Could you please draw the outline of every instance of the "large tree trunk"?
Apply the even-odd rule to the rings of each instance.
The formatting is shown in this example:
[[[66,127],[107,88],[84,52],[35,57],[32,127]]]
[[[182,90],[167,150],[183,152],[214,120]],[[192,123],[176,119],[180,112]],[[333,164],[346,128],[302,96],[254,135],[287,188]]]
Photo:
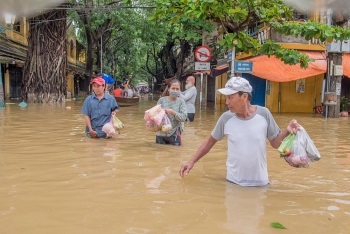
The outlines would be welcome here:
[[[185,50],[186,40],[180,40],[180,46],[179,51],[176,57],[176,66],[177,70],[175,75],[178,80],[180,80],[182,76],[183,72],[183,68],[184,54]]]
[[[23,81],[22,86],[23,98],[28,102],[42,102],[46,103],[65,102],[65,96],[67,84],[66,72],[67,62],[66,33],[66,10],[55,10],[29,20],[31,25],[29,33],[28,44],[28,52],[23,71]]]

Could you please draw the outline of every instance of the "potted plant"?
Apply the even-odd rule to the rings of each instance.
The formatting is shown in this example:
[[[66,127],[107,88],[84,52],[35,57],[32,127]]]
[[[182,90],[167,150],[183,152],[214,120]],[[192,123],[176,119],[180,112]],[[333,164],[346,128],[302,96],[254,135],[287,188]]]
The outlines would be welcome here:
[[[348,116],[347,105],[350,105],[350,103],[349,99],[344,96],[343,95],[340,99],[340,114],[338,115],[345,117],[347,117]]]

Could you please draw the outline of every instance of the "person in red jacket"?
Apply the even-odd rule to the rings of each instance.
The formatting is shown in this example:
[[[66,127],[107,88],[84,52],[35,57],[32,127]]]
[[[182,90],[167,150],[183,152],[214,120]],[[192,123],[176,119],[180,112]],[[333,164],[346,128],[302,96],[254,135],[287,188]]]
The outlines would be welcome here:
[[[114,97],[122,97],[122,90],[120,86],[118,85],[116,89],[114,89],[113,93]]]

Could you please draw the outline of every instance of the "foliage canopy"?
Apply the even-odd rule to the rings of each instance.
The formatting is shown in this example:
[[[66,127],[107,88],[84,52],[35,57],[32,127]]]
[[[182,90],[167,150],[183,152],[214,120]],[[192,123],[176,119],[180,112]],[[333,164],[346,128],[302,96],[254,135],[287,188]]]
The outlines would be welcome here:
[[[295,64],[300,63],[300,66],[306,68],[309,62],[313,60],[297,51],[283,48],[272,40],[268,40],[263,44],[258,40],[250,36],[247,30],[249,26],[259,23],[263,23],[272,26],[276,32],[286,35],[301,36],[308,40],[313,38],[317,38],[321,41],[345,40],[350,38],[350,31],[346,28],[330,26],[313,21],[309,21],[301,23],[297,22],[293,19],[293,11],[290,7],[286,6],[282,0],[180,0],[156,0],[157,6],[154,18],[160,22],[170,16],[174,17],[169,23],[175,23],[188,18],[218,23],[222,25],[225,31],[224,39],[219,43],[228,50],[234,47],[241,51],[255,55],[260,54],[273,55],[285,62],[287,64]]]

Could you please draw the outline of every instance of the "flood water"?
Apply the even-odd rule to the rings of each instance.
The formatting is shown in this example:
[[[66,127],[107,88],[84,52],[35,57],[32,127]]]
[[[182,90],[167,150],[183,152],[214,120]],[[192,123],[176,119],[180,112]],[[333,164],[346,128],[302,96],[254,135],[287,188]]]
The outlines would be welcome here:
[[[278,233],[336,233],[341,234],[350,233],[350,131],[349,118],[327,119],[309,114],[273,114],[280,128],[285,128],[292,118],[296,118],[306,129],[318,148],[322,156],[321,160],[312,164],[309,168],[293,168],[280,158],[277,151],[268,145],[268,166],[271,185],[260,188],[245,188],[226,182],[226,138],[215,145],[211,152],[199,161],[188,176],[182,179],[178,174],[181,164],[188,161],[211,131],[221,112],[214,112],[212,107],[196,114],[195,122],[185,124],[185,131],[182,136],[183,146],[179,147],[155,144],[155,133],[145,131],[144,111],[156,104],[156,100],[149,100],[132,107],[123,107],[118,115],[125,126],[120,135],[110,139],[90,139],[85,137],[84,132],[85,125],[83,116],[80,112],[82,101],[71,101],[62,105],[40,104],[30,104],[25,109],[9,103],[0,112],[0,233],[48,233],[52,234],[71,233],[132,233],[136,234],[151,233],[206,233],[210,234],[223,233],[273,234]],[[273,222],[278,222],[285,226],[286,230],[275,229],[269,226]]]

